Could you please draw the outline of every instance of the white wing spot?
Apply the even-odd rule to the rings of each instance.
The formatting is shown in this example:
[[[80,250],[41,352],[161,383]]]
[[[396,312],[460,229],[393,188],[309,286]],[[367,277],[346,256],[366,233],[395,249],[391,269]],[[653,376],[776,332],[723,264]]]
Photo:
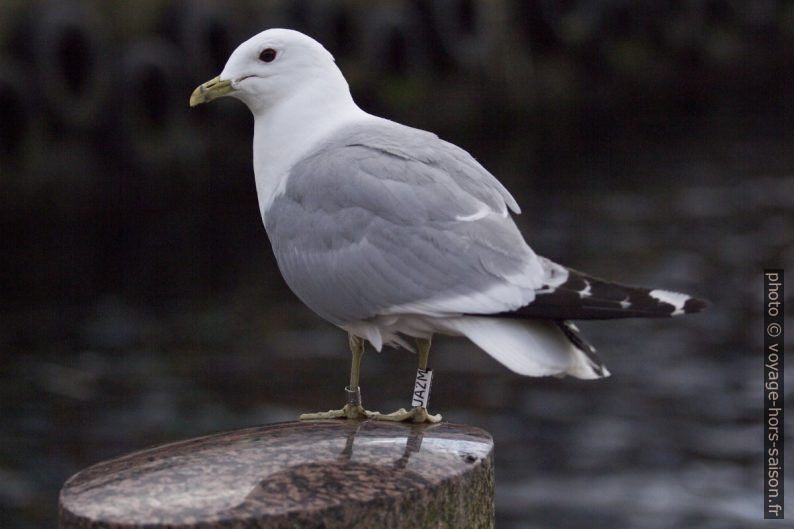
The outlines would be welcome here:
[[[658,289],[649,292],[649,296],[662,302],[672,305],[675,309],[672,313],[672,315],[677,315],[684,314],[683,308],[687,300],[689,300],[690,296],[685,294],[674,292]]]
[[[584,289],[580,291],[579,292],[580,298],[590,297],[592,296],[591,291],[591,284],[586,280],[584,280],[584,281],[586,285]]]
[[[628,296],[626,299],[620,302],[620,305],[623,310],[628,309],[631,305],[631,303],[627,300],[629,300]]]
[[[465,222],[469,222],[481,219],[491,213],[491,209],[487,206],[483,204],[476,212],[470,215],[459,215],[455,217],[455,220]]]

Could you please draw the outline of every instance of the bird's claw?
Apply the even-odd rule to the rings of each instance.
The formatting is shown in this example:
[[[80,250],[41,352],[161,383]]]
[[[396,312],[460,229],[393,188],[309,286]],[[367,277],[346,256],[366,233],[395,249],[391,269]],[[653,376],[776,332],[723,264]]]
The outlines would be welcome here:
[[[378,412],[372,413],[368,418],[375,420],[391,421],[398,422],[411,421],[415,423],[422,423],[426,422],[431,423],[437,423],[442,420],[442,416],[439,414],[433,415],[429,414],[426,408],[422,407],[415,407],[410,410],[406,410],[402,408],[394,412],[387,414],[382,414]]]
[[[380,415],[379,412],[374,412],[366,410],[361,405],[356,405],[346,404],[343,408],[335,410],[330,410],[326,412],[308,413],[299,415],[299,420],[313,420],[336,419],[360,419],[371,418],[375,415]]]
[[[432,415],[423,407],[416,407],[409,410],[402,408],[392,413],[384,414],[377,411],[372,411],[366,410],[361,406],[357,406],[347,404],[343,408],[324,412],[300,414],[299,420],[355,419],[369,419],[395,422],[434,423],[439,423],[443,417],[439,414]]]

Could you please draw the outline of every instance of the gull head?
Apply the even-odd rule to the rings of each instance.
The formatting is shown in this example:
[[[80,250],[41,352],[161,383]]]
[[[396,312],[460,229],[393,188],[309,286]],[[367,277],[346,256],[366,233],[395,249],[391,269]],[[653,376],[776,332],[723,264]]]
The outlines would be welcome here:
[[[333,56],[317,41],[299,32],[286,29],[269,29],[258,34],[241,44],[231,55],[219,76],[198,86],[190,97],[190,107],[224,96],[231,96],[243,101],[253,112],[270,107],[298,92],[307,85],[318,82],[334,84],[343,83],[346,89],[347,85],[335,64]]]

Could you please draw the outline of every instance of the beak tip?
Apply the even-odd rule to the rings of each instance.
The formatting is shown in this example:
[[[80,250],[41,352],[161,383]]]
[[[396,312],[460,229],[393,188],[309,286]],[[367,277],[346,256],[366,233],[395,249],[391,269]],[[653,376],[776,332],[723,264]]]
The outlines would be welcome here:
[[[198,105],[229,94],[235,91],[234,86],[233,88],[230,80],[221,80],[219,76],[209,81],[198,86],[192,93],[189,100],[189,105],[191,108]]]
[[[205,102],[206,100],[201,92],[199,88],[198,88],[193,91],[190,97],[189,102],[189,107],[194,107]]]

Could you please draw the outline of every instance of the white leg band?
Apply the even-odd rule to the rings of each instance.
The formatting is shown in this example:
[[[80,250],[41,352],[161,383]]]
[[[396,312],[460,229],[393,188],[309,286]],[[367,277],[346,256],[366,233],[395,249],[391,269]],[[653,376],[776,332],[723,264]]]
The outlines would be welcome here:
[[[422,370],[424,369],[417,369],[417,372],[412,400],[412,406],[427,408],[428,406],[432,380],[432,369]]]

